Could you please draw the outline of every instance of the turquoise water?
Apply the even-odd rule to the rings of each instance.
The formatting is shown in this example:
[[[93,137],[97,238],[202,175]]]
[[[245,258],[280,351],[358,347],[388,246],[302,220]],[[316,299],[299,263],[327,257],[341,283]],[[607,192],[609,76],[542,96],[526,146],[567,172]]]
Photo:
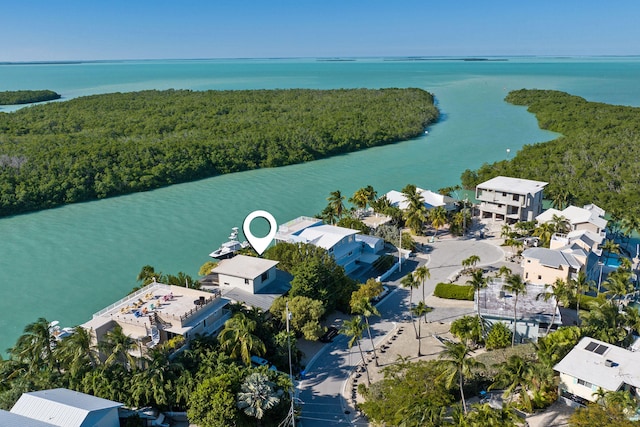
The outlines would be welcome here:
[[[534,117],[521,107],[510,106],[502,100],[509,90],[526,87],[564,90],[597,101],[633,105],[640,103],[640,60],[635,58],[589,59],[518,58],[500,62],[358,60],[354,62],[319,62],[312,60],[158,61],[91,63],[68,65],[0,65],[0,90],[52,89],[67,98],[105,92],[171,88],[208,89],[383,87],[421,87],[434,93],[444,118],[429,129],[429,134],[414,140],[301,165],[233,174],[148,192],[8,218],[0,220],[0,352],[13,344],[25,325],[42,316],[70,327],[88,320],[91,314],[123,296],[134,286],[137,273],[147,263],[166,273],[186,272],[195,276],[199,267],[248,213],[256,209],[269,210],[280,224],[300,215],[314,215],[324,208],[329,191],[340,189],[347,197],[360,187],[372,184],[380,193],[412,183],[433,190],[458,183],[462,170],[507,157],[507,148],[513,153],[523,145],[552,139],[554,134],[539,130]],[[0,111],[11,111],[13,107],[0,107]]]

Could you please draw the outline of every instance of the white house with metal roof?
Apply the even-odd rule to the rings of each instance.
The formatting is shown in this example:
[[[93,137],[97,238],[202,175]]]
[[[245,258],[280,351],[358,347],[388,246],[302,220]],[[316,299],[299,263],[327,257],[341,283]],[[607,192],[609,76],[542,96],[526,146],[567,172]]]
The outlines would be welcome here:
[[[310,244],[326,249],[333,257],[338,265],[342,266],[347,273],[354,271],[358,266],[360,262],[369,263],[378,258],[374,251],[384,248],[384,241],[374,236],[362,236],[358,230],[331,225],[326,225],[322,221],[308,217],[299,217],[280,226],[275,238],[277,242],[301,243]]]
[[[569,206],[561,211],[551,208],[543,212],[535,218],[538,224],[546,223],[552,221],[554,216],[562,217],[566,218],[570,225],[572,231],[587,230],[596,235],[602,236],[600,238],[605,238],[605,230],[608,221],[604,217],[605,211],[594,204],[586,205],[582,208],[574,206]]]
[[[561,397],[568,403],[576,402],[582,404],[597,401],[596,394],[600,388],[604,391],[614,391],[627,390],[636,398],[640,398],[640,352],[634,352],[588,337],[584,337],[578,343],[554,368],[560,375],[559,391]]]
[[[425,190],[420,188],[415,189],[418,191],[423,199],[425,208],[430,209],[441,206],[448,211],[454,210],[456,201],[452,197],[433,192],[429,190]],[[391,205],[403,210],[407,209],[408,203],[406,196],[402,192],[395,190],[391,190],[384,195],[389,201]]]
[[[0,408],[0,426],[23,427],[57,427],[57,425],[46,422],[41,421],[21,415],[12,413],[8,411],[2,410]]]
[[[523,221],[531,221],[542,212],[543,189],[549,183],[513,177],[498,176],[476,186],[476,198],[480,203],[478,207],[480,212],[480,217],[512,223]]]
[[[63,427],[119,427],[118,408],[124,404],[63,388],[23,393],[12,408],[11,413],[44,423],[43,425],[51,425]],[[27,424],[35,427],[43,424]],[[2,424],[13,426],[15,424]]]

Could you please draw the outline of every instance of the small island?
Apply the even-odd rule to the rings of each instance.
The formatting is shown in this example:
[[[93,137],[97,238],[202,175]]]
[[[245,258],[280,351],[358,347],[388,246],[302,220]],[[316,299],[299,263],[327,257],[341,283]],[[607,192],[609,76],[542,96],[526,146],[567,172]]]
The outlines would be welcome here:
[[[50,90],[21,90],[19,91],[4,91],[0,92],[0,105],[12,105],[27,104],[60,99],[62,95]]]

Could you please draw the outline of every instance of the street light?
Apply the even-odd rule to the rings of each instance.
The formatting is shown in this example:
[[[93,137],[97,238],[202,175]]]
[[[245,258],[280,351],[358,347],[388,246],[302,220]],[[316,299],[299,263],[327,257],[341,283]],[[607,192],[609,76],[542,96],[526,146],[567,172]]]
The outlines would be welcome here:
[[[598,284],[597,293],[599,296],[600,292],[602,277],[602,272],[604,263],[600,261],[598,261],[598,265],[600,266],[600,270]]]
[[[401,251],[402,239],[402,229],[400,226],[399,231],[399,244],[398,248],[399,254],[399,258],[398,262],[399,272],[401,272],[401,261],[402,255]]]
[[[290,324],[291,314],[288,306],[288,302],[286,302],[286,329],[287,333],[288,353],[289,371],[290,379],[292,384],[292,388],[290,393],[291,405],[290,412],[291,410],[291,426],[295,427],[294,394],[295,396],[295,386],[292,373],[291,347],[290,338]]]

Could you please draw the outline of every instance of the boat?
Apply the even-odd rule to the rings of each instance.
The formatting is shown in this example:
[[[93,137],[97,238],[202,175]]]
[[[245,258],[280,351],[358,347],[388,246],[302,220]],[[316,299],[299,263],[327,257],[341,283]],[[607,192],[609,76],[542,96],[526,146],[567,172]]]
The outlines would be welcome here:
[[[246,241],[240,242],[238,239],[238,227],[233,227],[230,235],[227,242],[223,243],[217,250],[209,254],[210,257],[218,259],[223,259],[232,257],[240,250],[248,247],[249,243]]]

